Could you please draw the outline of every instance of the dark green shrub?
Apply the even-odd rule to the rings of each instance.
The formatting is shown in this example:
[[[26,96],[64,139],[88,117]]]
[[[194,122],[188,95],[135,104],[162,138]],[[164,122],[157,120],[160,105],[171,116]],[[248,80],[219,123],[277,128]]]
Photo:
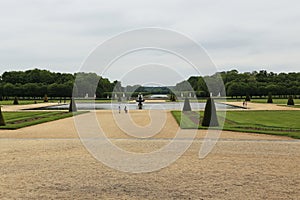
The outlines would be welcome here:
[[[288,99],[287,105],[293,106],[294,104],[293,96],[291,94]]]
[[[273,103],[272,94],[270,93],[269,92],[268,97],[267,103]]]
[[[118,102],[121,102],[122,100],[120,95],[118,98]]]
[[[13,103],[13,105],[18,105],[19,104],[18,99],[19,98],[15,97]]]
[[[209,127],[210,126],[212,127],[219,126],[219,123],[217,117],[215,104],[213,99],[212,98],[208,98],[206,103],[202,125],[203,126]]]
[[[251,101],[251,98],[249,94],[247,94],[245,100],[246,101]]]
[[[191,107],[190,103],[188,98],[186,97],[184,102],[183,111],[191,111],[192,110]]]
[[[171,93],[170,97],[170,101],[173,102],[177,101],[176,100],[176,97],[174,93]]]
[[[69,107],[69,112],[77,112],[77,109],[76,104],[74,98],[71,98],[70,104]]]
[[[46,93],[44,97],[44,102],[48,102],[48,98]]]
[[[0,126],[5,126],[6,124],[1,110],[1,105],[0,107]]]

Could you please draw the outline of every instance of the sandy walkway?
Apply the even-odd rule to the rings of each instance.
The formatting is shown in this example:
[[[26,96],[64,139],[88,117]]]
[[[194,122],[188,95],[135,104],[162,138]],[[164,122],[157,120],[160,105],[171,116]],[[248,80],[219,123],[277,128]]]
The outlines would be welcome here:
[[[113,199],[244,199],[298,199],[300,195],[299,187],[300,183],[299,167],[300,163],[300,141],[289,138],[254,134],[223,132],[219,141],[209,156],[202,160],[198,158],[199,149],[203,143],[202,139],[205,135],[205,131],[198,131],[197,138],[181,158],[168,167],[155,172],[143,174],[133,174],[120,172],[106,166],[92,157],[83,146],[78,138],[73,119],[69,118],[13,131],[0,130],[0,199],[13,199],[17,198],[34,199],[56,198],[69,199],[94,199],[98,198]],[[170,113],[166,113],[167,121],[164,128],[155,136],[156,140],[137,140],[127,135],[116,126],[110,111],[98,111],[97,116],[103,128],[113,143],[124,149],[135,152],[151,151],[166,144],[174,135],[178,127]],[[141,126],[146,126],[150,121],[147,111],[136,111],[130,113],[135,123]]]
[[[274,104],[258,103],[254,103],[248,102],[246,106],[244,108],[247,108],[249,110],[300,110],[300,108],[290,107],[286,106],[282,106]],[[237,106],[240,107],[244,107],[243,106],[243,102],[223,102],[229,105]]]

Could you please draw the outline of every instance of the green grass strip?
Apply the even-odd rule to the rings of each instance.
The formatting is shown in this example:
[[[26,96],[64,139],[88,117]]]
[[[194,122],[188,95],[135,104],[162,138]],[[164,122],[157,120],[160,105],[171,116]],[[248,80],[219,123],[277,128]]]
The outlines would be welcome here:
[[[300,111],[227,111],[224,125],[223,130],[243,132],[254,133],[259,133],[276,135],[287,136],[294,138],[300,139],[300,122],[299,124],[300,116]],[[199,122],[195,122],[194,120],[190,120],[188,115],[185,114],[180,111],[172,111],[172,114],[181,128],[185,129],[188,128],[208,129],[201,126],[201,120],[203,117],[203,112],[200,113],[201,118]],[[223,113],[218,113],[218,117],[224,119]]]
[[[73,113],[65,112],[29,112],[23,111],[25,112],[3,112],[3,116],[6,121],[6,125],[4,126],[0,126],[0,129],[7,129],[12,130],[44,123],[66,118],[71,117],[74,115],[78,115],[80,114],[87,113],[87,111],[81,111]],[[7,117],[10,120],[6,120],[6,118]]]

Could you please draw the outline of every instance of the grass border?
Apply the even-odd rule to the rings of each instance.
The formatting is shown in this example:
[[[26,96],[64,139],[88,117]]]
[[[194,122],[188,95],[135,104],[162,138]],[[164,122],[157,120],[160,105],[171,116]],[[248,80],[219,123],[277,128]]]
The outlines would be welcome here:
[[[31,126],[48,122],[54,121],[71,117],[82,114],[88,113],[90,111],[80,111],[72,113],[70,112],[60,112],[63,114],[59,115],[57,114],[59,113],[49,112],[41,112],[41,115],[34,115],[31,117],[24,117],[15,119],[11,119],[6,122],[12,122],[18,120],[29,120],[34,118],[35,117],[41,117],[42,115],[42,118],[36,120],[28,121],[23,122],[18,124],[7,124],[4,126],[0,126],[0,130],[14,130],[22,128]]]
[[[230,127],[230,125],[226,124],[226,120],[223,128],[219,127],[212,128],[215,129],[221,129],[225,131],[243,132],[246,133],[265,134],[281,136],[287,136],[296,139],[300,139],[300,129],[291,129],[276,127],[269,126],[261,127],[258,128],[259,125],[253,124],[254,127],[248,126],[251,124],[241,124],[234,126]],[[172,115],[181,129],[202,129],[206,130],[209,128],[201,126],[201,122],[199,126],[189,124],[194,122],[193,121],[188,119],[187,118],[186,120],[187,116],[184,117],[182,122],[181,120],[183,112],[179,111],[171,111]],[[188,122],[188,126],[186,126],[186,122]]]

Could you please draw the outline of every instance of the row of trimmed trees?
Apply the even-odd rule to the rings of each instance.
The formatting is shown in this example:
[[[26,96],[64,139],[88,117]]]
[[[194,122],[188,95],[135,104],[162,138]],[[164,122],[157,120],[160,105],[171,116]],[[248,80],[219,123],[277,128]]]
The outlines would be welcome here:
[[[287,105],[291,106],[295,105],[293,96],[291,95],[290,94],[287,101]],[[271,93],[268,94],[267,103],[273,103],[273,98]],[[250,95],[247,94],[245,100],[246,101],[251,101],[251,99]]]
[[[219,72],[211,76],[194,76],[185,81],[178,83],[175,88],[176,91],[191,91],[191,89],[196,92],[197,97],[209,97],[212,92],[214,97],[221,93],[222,97],[226,91],[226,95],[235,98],[244,98],[247,94],[251,97],[255,96],[260,97],[267,97],[269,93],[280,98],[288,98],[289,95],[296,97],[300,95],[300,73],[278,73],[268,72],[264,70],[251,72],[240,73],[236,70],[232,70],[230,71]],[[210,92],[208,89],[207,85],[210,85]],[[225,88],[220,87],[223,83]]]

